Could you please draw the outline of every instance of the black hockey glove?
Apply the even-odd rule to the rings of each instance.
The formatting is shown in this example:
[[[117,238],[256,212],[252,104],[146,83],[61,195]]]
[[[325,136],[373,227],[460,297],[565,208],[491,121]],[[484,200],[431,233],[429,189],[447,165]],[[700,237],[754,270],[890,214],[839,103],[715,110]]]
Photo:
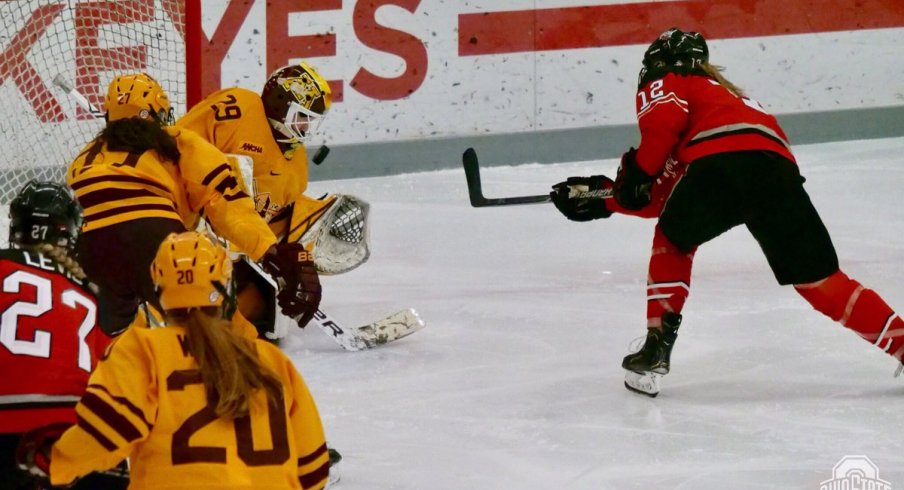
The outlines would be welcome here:
[[[277,301],[283,314],[295,320],[303,329],[313,317],[319,306],[321,300],[322,290],[317,271],[314,264],[312,255],[300,243],[283,243],[269,249],[261,260],[262,267],[277,280],[279,291],[277,295]]]
[[[623,207],[630,210],[639,210],[651,203],[651,189],[654,178],[646,174],[638,165],[636,161],[636,150],[632,146],[622,157],[615,182],[614,193],[616,201]]]
[[[613,213],[606,206],[607,198],[611,197],[612,180],[604,175],[597,175],[588,177],[569,177],[566,181],[555,184],[550,195],[552,201],[556,207],[564,216],[573,221],[583,222],[603,218],[608,218]]]

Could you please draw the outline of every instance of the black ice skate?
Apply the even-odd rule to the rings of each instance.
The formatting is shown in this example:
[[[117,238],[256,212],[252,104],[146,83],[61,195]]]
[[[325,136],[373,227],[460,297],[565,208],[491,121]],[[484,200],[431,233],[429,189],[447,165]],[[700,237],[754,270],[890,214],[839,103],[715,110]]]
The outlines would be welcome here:
[[[648,329],[646,341],[640,350],[625,357],[622,365],[626,372],[625,385],[629,390],[653,397],[659,393],[659,378],[663,375],[668,374],[670,367],[670,355],[676,339],[681,320],[681,315],[669,312],[662,316],[662,329]]]

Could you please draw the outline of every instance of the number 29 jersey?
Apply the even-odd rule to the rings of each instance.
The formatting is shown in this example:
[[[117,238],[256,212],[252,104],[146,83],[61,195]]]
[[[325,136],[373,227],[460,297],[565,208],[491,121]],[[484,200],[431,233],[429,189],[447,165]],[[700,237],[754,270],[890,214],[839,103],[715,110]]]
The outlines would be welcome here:
[[[308,185],[308,166],[306,149],[300,145],[288,159],[275,141],[260,95],[247,89],[235,87],[214,92],[195,106],[177,121],[177,127],[189,129],[200,135],[224,153],[245,155],[253,160],[254,196],[256,210],[270,226],[277,237],[283,237],[288,233],[293,204],[300,199],[306,199],[303,195]]]
[[[76,423],[74,406],[85,389],[89,375],[110,339],[97,326],[97,306],[94,293],[81,281],[66,273],[56,262],[37,252],[15,249],[0,250],[0,372],[4,373],[0,378],[0,433],[22,433],[51,423]]]
[[[254,340],[261,361],[277,375],[283,384],[283,399],[278,403],[269,402],[263,389],[253,395],[249,416],[232,419],[217,418],[214,404],[209,403],[196,361],[189,354],[185,329],[176,325],[153,329],[131,328],[117,338],[90,378],[87,391],[77,407],[78,424],[67,431],[53,447],[50,476],[54,485],[67,484],[85,473],[111,467],[129,455],[131,470],[130,489],[292,489],[319,490],[325,486],[329,470],[328,455],[321,421],[313,400],[303,380],[290,361],[278,348],[264,341]]]

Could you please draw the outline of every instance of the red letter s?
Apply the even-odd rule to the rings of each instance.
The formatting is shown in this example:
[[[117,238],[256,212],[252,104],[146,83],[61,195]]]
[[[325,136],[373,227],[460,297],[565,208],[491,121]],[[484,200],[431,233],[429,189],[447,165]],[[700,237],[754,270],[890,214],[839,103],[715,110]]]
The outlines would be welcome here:
[[[380,100],[390,100],[403,98],[412,93],[420,86],[426,77],[428,62],[426,47],[419,39],[408,33],[379,25],[376,21],[376,12],[382,5],[395,5],[414,13],[421,0],[359,0],[355,7],[353,15],[353,25],[357,36],[362,43],[373,49],[397,55],[405,61],[406,66],[405,71],[401,76],[394,78],[385,78],[374,74],[361,67],[351,82],[351,86],[363,95]]]

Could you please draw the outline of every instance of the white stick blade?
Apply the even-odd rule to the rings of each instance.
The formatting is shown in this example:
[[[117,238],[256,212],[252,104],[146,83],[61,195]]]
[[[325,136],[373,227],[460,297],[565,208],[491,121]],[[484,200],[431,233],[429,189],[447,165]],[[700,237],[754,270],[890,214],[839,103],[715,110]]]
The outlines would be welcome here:
[[[414,309],[406,309],[398,312],[384,319],[362,327],[359,327],[356,331],[356,336],[364,342],[367,348],[371,348],[391,342],[408,336],[424,328],[425,323]]]

